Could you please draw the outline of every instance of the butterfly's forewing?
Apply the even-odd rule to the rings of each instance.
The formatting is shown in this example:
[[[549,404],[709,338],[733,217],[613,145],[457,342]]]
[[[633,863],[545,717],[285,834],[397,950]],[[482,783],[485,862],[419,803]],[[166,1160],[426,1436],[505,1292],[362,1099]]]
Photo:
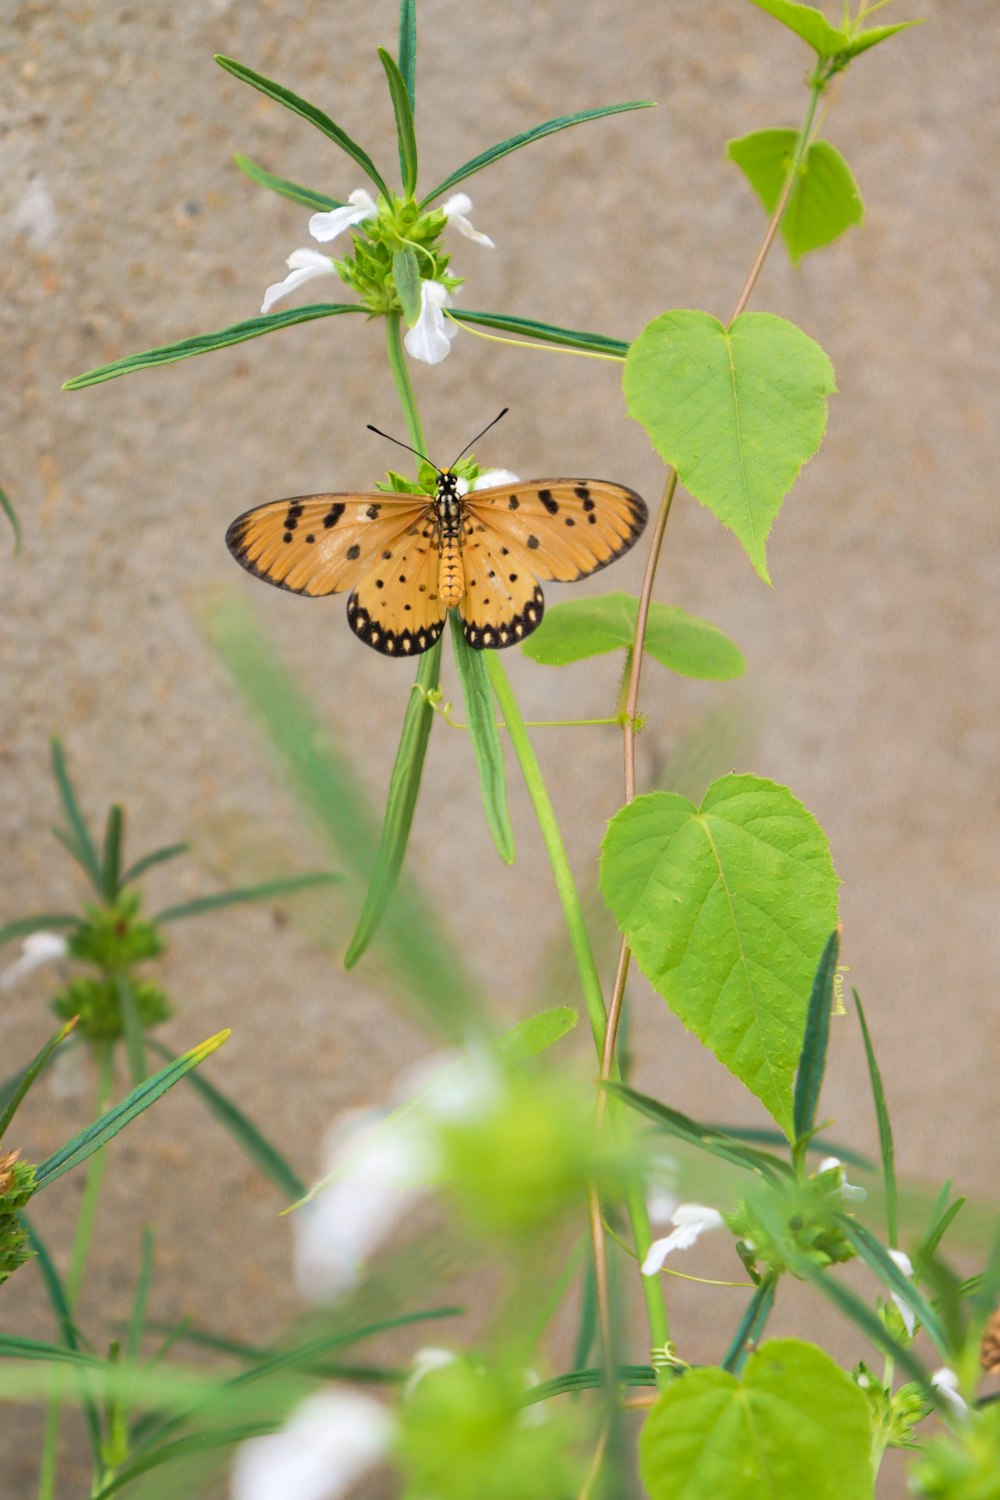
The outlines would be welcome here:
[[[458,605],[467,644],[477,649],[498,649],[515,644],[530,635],[541,622],[544,611],[544,599],[526,553],[499,540],[489,527],[469,516],[463,529],[462,557],[465,574],[465,591]]]
[[[648,514],[644,500],[632,489],[606,481],[562,478],[524,482],[472,492],[464,497],[465,508],[476,529],[472,535],[486,538],[491,550],[506,547],[526,562],[538,578],[557,581],[575,581],[609,564],[631,547],[644,529]]]
[[[439,593],[440,556],[437,532],[432,520],[425,518],[412,525],[391,548],[386,548],[369,567],[350,595],[347,608],[349,624],[360,639],[382,653],[393,656],[415,656],[429,649],[442,633],[447,612]]]
[[[270,502],[247,512],[231,524],[225,537],[231,552],[248,571],[277,586],[312,596],[329,595],[355,586],[376,563],[388,560],[411,529],[427,527],[434,508],[430,498],[368,494],[320,494]]]

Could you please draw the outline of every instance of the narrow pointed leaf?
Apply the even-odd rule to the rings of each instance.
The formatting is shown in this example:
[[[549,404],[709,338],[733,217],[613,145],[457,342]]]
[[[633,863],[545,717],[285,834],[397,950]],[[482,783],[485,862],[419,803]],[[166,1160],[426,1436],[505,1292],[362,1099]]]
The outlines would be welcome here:
[[[100,898],[103,891],[100,864],[88,826],[81,810],[69,775],[61,742],[54,736],[51,747],[51,763],[59,794],[69,825],[70,844]]]
[[[911,1351],[892,1336],[876,1312],[854,1292],[830,1268],[822,1269],[811,1258],[803,1256],[796,1264],[795,1270],[801,1279],[807,1280],[849,1320],[854,1323],[875,1347],[888,1354],[898,1366],[930,1394],[931,1390],[927,1372]]]
[[[107,818],[102,861],[102,879],[104,900],[109,904],[115,901],[119,889],[124,821],[124,813],[122,807],[116,804],[111,807]]]
[[[744,313],[728,328],[708,313],[682,310],[664,313],[649,323],[630,348],[623,376],[629,414],[644,427],[655,450],[677,470],[681,483],[739,537],[760,577],[769,583],[764,543],[782,502],[806,462],[816,453],[826,429],[828,396],[835,390],[834,371],[823,349],[793,324],[768,313]]]
[[[923,17],[904,22],[874,27],[866,29],[851,38],[841,55],[846,60],[853,58],[891,36],[911,27],[923,24]]]
[[[833,997],[833,984],[839,952],[839,929],[834,929],[825,946],[813,982],[806,1019],[805,1032],[796,1073],[794,1099],[794,1132],[796,1142],[800,1141],[813,1131],[825,1071]]]
[[[271,173],[242,153],[234,153],[233,159],[238,168],[252,181],[294,202],[317,211],[328,211],[345,206],[338,200]]]
[[[39,1165],[36,1171],[36,1191],[46,1187],[100,1149],[131,1121],[153,1104],[182,1078],[225,1042],[231,1033],[228,1029],[218,1033],[145,1080],[121,1101]]]
[[[605,1083],[604,1087],[661,1128],[691,1145],[743,1169],[757,1172],[771,1180],[780,1180],[789,1176],[791,1170],[786,1162],[773,1154],[755,1148],[712,1127],[699,1123],[688,1116],[623,1084]]]
[[[954,1219],[967,1202],[967,1196],[960,1196],[939,1214],[933,1218],[931,1226],[919,1247],[917,1254],[919,1260],[928,1261],[934,1256],[941,1241]]]
[[[307,1194],[308,1187],[274,1145],[228,1096],[206,1078],[195,1071],[187,1074],[188,1081],[211,1111],[258,1169],[291,1202],[297,1202]],[[161,1042],[150,1040],[150,1047],[157,1055],[172,1062],[178,1060]]]
[[[14,549],[15,554],[20,551],[22,538],[20,522],[17,512],[5,491],[0,486],[0,507],[5,515],[12,529],[14,537]]]
[[[389,190],[370,157],[346,132],[321,110],[290,90],[232,59],[217,53],[215,59],[220,66],[239,80],[246,83],[308,121],[334,142],[357,163],[384,196],[389,197]]]
[[[148,1226],[144,1226],[142,1232],[142,1242],[139,1268],[125,1345],[126,1358],[133,1362],[138,1358],[142,1336],[145,1326],[146,1311],[151,1283],[153,1263],[153,1238],[152,1231]]]
[[[888,1243],[893,1247],[898,1246],[898,1194],[894,1161],[894,1146],[891,1122],[881,1076],[872,1044],[863,1008],[857,990],[853,989],[852,993],[862,1032],[878,1129],[884,1184]]]
[[[889,1291],[897,1295],[915,1315],[936,1346],[943,1360],[948,1361],[954,1358],[957,1351],[950,1347],[942,1325],[936,1313],[918,1287],[895,1263],[877,1240],[860,1222],[848,1215],[837,1215],[842,1230],[859,1255]]]
[[[120,876],[120,885],[124,886],[134,882],[143,874],[152,868],[190,851],[191,846],[189,842],[184,841],[160,847],[135,862]]]
[[[505,1031],[498,1041],[498,1051],[506,1061],[519,1062],[535,1056],[553,1045],[574,1028],[578,1020],[578,1012],[570,1006],[558,1006],[539,1012],[524,1019]]]
[[[462,685],[473,749],[479,775],[481,797],[486,818],[497,852],[506,864],[511,865],[515,859],[514,838],[508,811],[504,759],[497,722],[495,703],[483,653],[472,650],[466,643],[457,614],[453,610],[450,615],[454,656]]]
[[[416,0],[401,0],[400,9],[398,41],[398,66],[405,83],[410,102],[411,108],[415,108],[415,81],[417,46],[417,31]]]
[[[344,877],[337,872],[314,872],[280,877],[253,885],[215,893],[164,909],[153,918],[154,923],[166,923],[237,905],[276,899],[306,890],[340,883]]]
[[[12,1358],[68,1364],[72,1366],[99,1369],[104,1362],[80,1350],[28,1338],[0,1334],[0,1358]]]
[[[400,168],[404,197],[411,197],[416,189],[418,166],[418,158],[411,93],[403,73],[393,57],[384,49],[380,47],[378,53],[386,74],[396,122]]]
[[[0,1143],[25,1096],[46,1065],[51,1056],[76,1027],[78,1018],[74,1017],[46,1042],[26,1068],[5,1083],[0,1090]]]
[[[404,319],[409,326],[415,324],[420,314],[420,275],[416,255],[412,248],[408,246],[393,253],[393,282],[398,296]]]
[[[521,646],[525,654],[539,663],[558,666],[619,649],[630,650],[633,644],[639,600],[622,590],[607,594],[563,602],[547,609],[541,625]],[[678,674],[701,679],[728,680],[744,674],[746,662],[738,648],[715,625],[691,615],[679,607],[654,602],[650,606],[644,652]]]
[[[554,118],[497,144],[471,159],[448,176],[420,201],[420,208],[425,208],[437,198],[489,165],[523,146],[576,125],[616,114],[655,106],[655,101],[640,100],[583,111],[573,114]]]
[[[243,1441],[274,1432],[274,1419],[265,1417],[231,1426],[226,1426],[207,1432],[193,1433],[177,1439],[153,1451],[131,1459],[119,1468],[109,1482],[92,1492],[92,1500],[111,1500],[137,1479],[166,1465],[194,1455],[209,1453],[219,1449],[234,1447]],[[182,1463],[180,1473],[187,1472]]]
[[[816,141],[809,147],[790,194],[781,221],[781,233],[794,265],[808,252],[832,242],[853,225],[862,223],[864,211],[860,190],[844,157],[827,141]],[[768,214],[777,206],[798,137],[793,129],[760,130],[727,142],[726,155],[741,168]]]
[[[810,988],[824,945],[836,920],[838,882],[823,829],[787,788],[761,778],[732,775],[710,785],[700,808],[675,793],[655,793],[637,798],[614,815],[603,843],[601,889],[643,972],[679,1018],[758,1097],[787,1135],[793,1128],[792,1087],[803,1039]]]
[[[522,1405],[529,1406],[550,1400],[553,1396],[607,1386],[608,1372],[600,1368],[585,1368],[571,1371],[529,1387],[522,1399]],[[619,1365],[614,1372],[615,1379],[620,1385],[646,1387],[656,1385],[656,1374],[651,1365]]]
[[[499,313],[469,310],[452,307],[447,312],[459,324],[490,327],[521,337],[535,339],[563,347],[573,348],[610,356],[617,359],[624,359],[628,352],[628,344],[601,334],[569,329],[535,320]]]
[[[364,906],[344,958],[345,969],[353,967],[364,953],[376,932],[395,888],[405,855],[422,778],[423,767],[435,712],[425,695],[438,689],[440,674],[441,645],[439,640],[420,660],[415,684],[408,702],[400,741],[392,773],[376,863],[371,874]]]
[[[737,1375],[741,1372],[751,1349],[760,1343],[762,1333],[775,1302],[776,1278],[769,1276],[759,1286],[750,1301],[720,1368]]]
[[[127,974],[119,973],[114,976],[114,986],[121,1018],[123,1039],[130,1077],[133,1087],[139,1086],[147,1075],[143,1032],[135,989]]]
[[[40,931],[71,928],[80,925],[80,917],[70,913],[43,913],[33,916],[17,919],[0,928],[0,946]]]
[[[63,390],[82,389],[138,370],[167,364],[251,339],[296,324],[346,313],[363,313],[367,310],[358,304],[342,304],[330,303],[312,305],[255,317],[214,333],[196,336],[136,354],[126,356],[72,378],[63,384]]]

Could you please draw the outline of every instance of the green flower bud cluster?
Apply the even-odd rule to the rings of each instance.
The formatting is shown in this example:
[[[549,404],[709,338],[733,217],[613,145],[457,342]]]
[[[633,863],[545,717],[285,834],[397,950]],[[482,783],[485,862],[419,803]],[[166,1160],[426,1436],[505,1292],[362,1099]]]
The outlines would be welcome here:
[[[780,1185],[761,1186],[757,1193],[739,1201],[735,1210],[724,1216],[728,1226],[738,1237],[737,1249],[747,1268],[755,1278],[759,1275],[758,1267],[763,1264],[776,1274],[798,1274],[797,1267],[805,1257],[820,1267],[853,1259],[856,1252],[850,1243],[838,1218],[845,1211],[842,1190],[842,1168],[838,1166],[803,1179],[788,1180]]]
[[[337,273],[345,283],[355,291],[374,316],[402,311],[393,276],[393,255],[407,247],[415,251],[422,279],[438,281],[450,291],[461,285],[463,280],[448,273],[449,255],[438,243],[448,218],[440,209],[422,213],[414,200],[394,197],[390,201],[379,195],[377,216],[366,220],[351,232],[353,251],[345,258],[334,262]]]
[[[17,1151],[0,1155],[0,1285],[33,1254],[28,1248],[28,1234],[19,1215],[35,1191],[35,1165],[17,1160]]]
[[[928,1445],[921,1462],[908,1474],[911,1491],[925,1500],[997,1500],[1000,1495],[1000,1404],[992,1403],[971,1412],[958,1435],[939,1438]]]
[[[140,963],[160,955],[165,945],[156,926],[139,918],[140,893],[130,889],[121,893],[113,904],[105,907],[87,906],[84,921],[74,930],[68,941],[69,955],[99,969],[99,975],[75,977],[54,999],[51,1006],[58,1016],[66,1020],[79,1015],[79,1032],[93,1043],[115,1041],[123,1031],[119,987],[122,977],[127,976],[142,1029],[146,1030],[168,1018],[172,1009],[164,991],[156,984],[131,978],[131,971]]]
[[[414,480],[395,471],[387,470],[387,481],[377,483],[376,487],[383,492],[428,495],[433,496],[436,492],[438,475],[438,471],[430,462],[422,461],[418,470],[418,478]],[[451,471],[466,480],[471,488],[481,471],[481,467],[473,458],[462,458],[453,467]]]
[[[905,1384],[894,1393],[879,1380],[863,1362],[859,1362],[852,1373],[855,1381],[865,1394],[870,1406],[875,1451],[880,1452],[889,1447],[904,1447],[913,1445],[915,1427],[929,1414],[931,1407],[920,1387],[914,1383]]]

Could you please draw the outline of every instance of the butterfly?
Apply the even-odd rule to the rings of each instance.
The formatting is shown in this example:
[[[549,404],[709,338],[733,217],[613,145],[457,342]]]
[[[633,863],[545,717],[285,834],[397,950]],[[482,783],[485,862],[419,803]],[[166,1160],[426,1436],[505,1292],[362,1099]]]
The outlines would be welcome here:
[[[630,488],[606,481],[568,478],[515,481],[465,493],[453,466],[437,472],[436,494],[326,493],[273,501],[244,513],[229,526],[225,540],[234,557],[252,574],[276,586],[314,597],[350,590],[347,606],[348,625],[361,640],[386,656],[415,656],[429,649],[440,637],[450,608],[458,608],[467,644],[478,650],[506,648],[526,638],[540,625],[545,607],[539,580],[576,581],[611,563],[635,543],[648,519],[645,501]]]

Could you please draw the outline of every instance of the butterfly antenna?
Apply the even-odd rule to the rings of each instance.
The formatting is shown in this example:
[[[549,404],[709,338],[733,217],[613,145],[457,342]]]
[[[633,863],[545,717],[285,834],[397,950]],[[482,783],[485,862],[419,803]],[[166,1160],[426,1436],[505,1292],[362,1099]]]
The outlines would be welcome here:
[[[509,407],[505,407],[501,411],[474,439],[465,446],[453,461],[449,469],[449,472],[454,469],[455,465],[492,427],[496,425],[503,416],[509,411]]]
[[[395,438],[379,429],[371,424],[366,424],[368,430],[405,449],[424,461],[430,463],[435,469],[439,468],[427,456],[404,442]]]

